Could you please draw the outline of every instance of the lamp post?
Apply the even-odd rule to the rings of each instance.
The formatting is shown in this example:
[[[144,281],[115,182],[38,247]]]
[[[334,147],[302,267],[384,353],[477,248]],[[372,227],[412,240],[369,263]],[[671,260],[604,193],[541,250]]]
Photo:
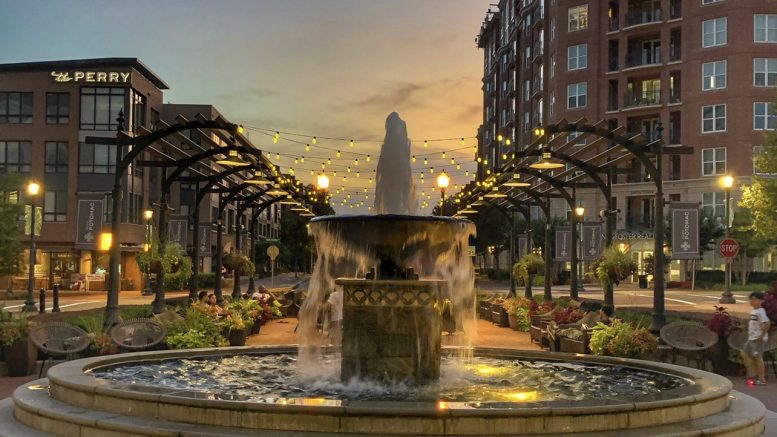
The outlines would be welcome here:
[[[153,217],[153,210],[149,209],[144,211],[143,215],[145,223],[145,238],[144,251],[148,253],[151,249],[152,232],[151,229],[151,221]],[[149,265],[147,265],[145,269],[145,285],[143,290],[142,295],[147,296],[154,294],[150,286],[150,276]]]
[[[731,197],[731,190],[734,184],[734,176],[727,175],[721,178],[721,184],[725,190],[725,205],[726,209],[725,214],[725,237],[727,240],[730,236],[730,217],[731,209],[730,205]],[[727,258],[725,265],[725,289],[720,299],[720,303],[725,304],[731,304],[736,303],[731,291],[731,285],[732,265]]]
[[[328,176],[324,173],[322,173],[318,175],[317,180],[317,188],[320,190],[326,190],[329,186],[330,181]]]
[[[577,249],[578,249],[577,272],[577,283],[576,285],[578,292],[584,291],[583,280],[582,258],[583,250],[583,219],[585,212],[585,208],[579,205],[574,210],[576,216],[578,220],[579,232],[579,243]]]
[[[437,178],[437,185],[440,189],[441,193],[441,203],[439,216],[444,216],[445,189],[449,186],[450,180],[449,176],[443,170]]]
[[[30,198],[30,237],[28,277],[28,287],[26,300],[22,310],[26,312],[33,312],[37,310],[34,299],[34,273],[36,253],[34,240],[36,223],[35,224],[36,214],[36,208],[35,199],[40,191],[40,184],[34,181],[30,181],[26,189],[27,193]]]

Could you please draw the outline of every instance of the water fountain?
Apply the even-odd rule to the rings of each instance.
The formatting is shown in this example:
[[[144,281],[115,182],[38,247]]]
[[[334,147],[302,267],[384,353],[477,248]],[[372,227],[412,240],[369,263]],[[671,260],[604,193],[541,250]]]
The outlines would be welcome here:
[[[0,415],[12,412],[16,420],[0,420],[0,436],[30,435],[30,428],[56,435],[239,436],[267,430],[316,433],[325,432],[395,435],[557,435],[577,432],[587,436],[744,436],[762,433],[765,410],[761,403],[738,392],[733,397],[728,379],[703,371],[661,363],[596,356],[468,347],[468,336],[474,333],[473,269],[466,250],[475,228],[468,220],[416,216],[406,126],[394,112],[386,121],[386,137],[379,160],[375,209],[379,215],[322,217],[310,222],[319,256],[299,321],[299,346],[230,348],[176,351],[157,351],[82,359],[53,366],[45,379],[22,386],[0,406]],[[316,325],[319,306],[333,291],[343,295],[343,344],[325,345]],[[452,308],[452,328],[458,347],[441,347],[441,312]]]

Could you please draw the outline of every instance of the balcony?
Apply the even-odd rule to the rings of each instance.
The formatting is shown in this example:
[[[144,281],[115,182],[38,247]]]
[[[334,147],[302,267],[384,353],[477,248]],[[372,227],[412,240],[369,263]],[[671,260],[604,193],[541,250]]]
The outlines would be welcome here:
[[[652,23],[661,22],[661,9],[655,9],[653,10],[641,10],[631,11],[626,14],[626,27],[628,27]]]
[[[617,57],[610,57],[608,60],[608,72],[618,71],[619,67],[619,65]]]
[[[542,61],[542,57],[544,53],[544,47],[543,41],[537,41],[533,46],[532,51],[533,59],[532,57],[534,63],[540,64]]]
[[[660,65],[661,63],[660,48],[653,50],[644,50],[635,52],[627,53],[625,61],[626,68],[650,66]]]
[[[682,18],[682,0],[671,0],[670,9],[670,19],[673,20]]]
[[[618,104],[617,95],[613,94],[612,94],[608,96],[608,111],[617,111],[618,109]]]
[[[619,30],[620,28],[620,22],[619,17],[615,16],[608,19],[608,31],[610,32],[614,32]]]
[[[630,229],[640,230],[645,229],[652,229],[654,226],[654,220],[650,217],[646,217],[639,215],[626,215],[626,227]],[[628,181],[631,182],[643,182],[641,181]]]
[[[659,105],[661,104],[661,95],[660,90],[650,90],[652,91],[631,92],[627,92],[624,98],[624,108],[632,108]]]

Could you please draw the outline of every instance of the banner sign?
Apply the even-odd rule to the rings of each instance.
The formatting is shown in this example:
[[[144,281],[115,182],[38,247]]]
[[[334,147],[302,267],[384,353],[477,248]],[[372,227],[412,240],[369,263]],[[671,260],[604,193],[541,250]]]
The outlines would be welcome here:
[[[517,250],[516,256],[516,260],[519,261],[527,254],[529,253],[528,238],[527,234],[519,234],[517,237],[516,252]]]
[[[184,218],[171,218],[168,223],[168,241],[178,243],[181,247],[185,249],[187,245],[188,241],[188,219]]]
[[[672,230],[672,259],[700,259],[699,244],[699,229],[698,225],[699,217],[699,203],[671,203]]]
[[[582,227],[582,238],[581,259],[585,261],[592,261],[600,258],[602,251],[602,222],[583,222]]]
[[[77,196],[77,212],[76,237],[74,247],[78,249],[93,250],[97,250],[98,246],[98,239],[103,227],[104,201],[104,193],[79,193]]]
[[[203,257],[208,257],[212,256],[211,252],[212,238],[212,227],[210,223],[205,224],[201,224],[198,226],[199,238],[199,255]]]
[[[555,260],[563,262],[566,261],[571,261],[571,228],[567,226],[562,227],[557,227],[555,242]]]
[[[40,236],[42,227],[43,217],[43,207],[35,207],[35,236]],[[32,205],[24,205],[25,222],[24,227],[25,235],[30,235],[30,230],[32,222],[32,214],[31,216],[32,209]]]

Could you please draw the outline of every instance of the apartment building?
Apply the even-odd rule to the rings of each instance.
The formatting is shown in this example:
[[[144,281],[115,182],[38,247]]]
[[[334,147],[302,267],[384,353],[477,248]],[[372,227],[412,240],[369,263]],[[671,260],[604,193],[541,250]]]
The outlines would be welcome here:
[[[777,95],[777,3],[752,0],[503,0],[487,14],[476,41],[484,53],[483,100],[484,118],[479,133],[479,153],[483,160],[479,175],[500,166],[513,150],[520,150],[532,141],[532,127],[567,120],[606,121],[608,128],[624,126],[629,134],[641,133],[648,139],[655,139],[661,122],[665,144],[691,146],[695,153],[664,158],[664,188],[668,201],[696,202],[719,219],[725,217],[725,194],[719,183],[722,175],[734,175],[738,185],[746,183],[755,171],[752,159],[758,152],[765,130],[774,129],[777,121],[772,103]],[[624,173],[617,176],[613,194],[618,210],[616,239],[640,259],[653,252],[654,185],[636,159]],[[599,192],[578,189],[578,195],[592,220],[606,204]],[[714,253],[704,257],[707,266],[719,266],[722,262]],[[554,204],[555,215],[569,214],[566,204],[560,201]],[[591,139],[583,137],[577,139],[580,145]],[[765,260],[759,260],[761,269],[767,267]],[[575,133],[566,138],[574,141]]]

